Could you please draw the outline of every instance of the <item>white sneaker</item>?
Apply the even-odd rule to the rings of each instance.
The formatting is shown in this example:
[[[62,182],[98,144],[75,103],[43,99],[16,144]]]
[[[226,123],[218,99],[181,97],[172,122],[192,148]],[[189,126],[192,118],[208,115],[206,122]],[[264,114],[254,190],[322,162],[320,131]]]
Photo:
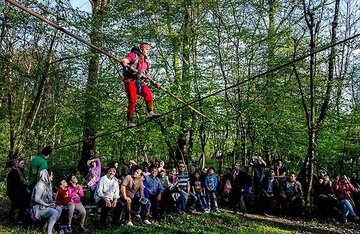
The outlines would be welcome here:
[[[141,219],[141,216],[139,214],[135,214],[134,216],[139,219]]]
[[[148,114],[148,118],[153,119],[158,117],[161,115],[156,114],[152,111],[151,110]]]
[[[126,223],[126,226],[131,227],[133,227],[134,226],[132,222],[130,221]]]
[[[150,221],[146,219],[147,220],[145,220],[142,222],[146,225],[151,225]]]
[[[128,127],[136,127],[136,124],[129,121],[127,124]]]

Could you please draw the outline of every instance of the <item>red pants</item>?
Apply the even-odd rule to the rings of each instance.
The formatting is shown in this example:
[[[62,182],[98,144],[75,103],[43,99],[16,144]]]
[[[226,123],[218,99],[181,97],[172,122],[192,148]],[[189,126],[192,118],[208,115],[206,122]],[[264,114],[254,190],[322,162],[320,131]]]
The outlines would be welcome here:
[[[130,114],[132,117],[135,112],[135,110],[137,102],[137,94],[138,96],[136,84],[134,80],[126,80],[125,82],[124,80],[125,89],[126,95],[127,93],[128,103],[128,108],[127,110]],[[146,84],[142,84],[142,91],[140,95],[141,96],[144,98],[145,102],[153,102],[153,95],[150,89]]]

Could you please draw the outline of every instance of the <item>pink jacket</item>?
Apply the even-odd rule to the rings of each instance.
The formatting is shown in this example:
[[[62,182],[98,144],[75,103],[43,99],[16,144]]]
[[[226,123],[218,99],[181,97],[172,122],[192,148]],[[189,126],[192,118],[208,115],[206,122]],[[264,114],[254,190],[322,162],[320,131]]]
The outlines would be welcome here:
[[[73,203],[79,203],[81,202],[81,198],[84,196],[84,192],[82,186],[79,184],[77,184],[76,187],[70,186],[68,186],[69,197],[72,199]]]

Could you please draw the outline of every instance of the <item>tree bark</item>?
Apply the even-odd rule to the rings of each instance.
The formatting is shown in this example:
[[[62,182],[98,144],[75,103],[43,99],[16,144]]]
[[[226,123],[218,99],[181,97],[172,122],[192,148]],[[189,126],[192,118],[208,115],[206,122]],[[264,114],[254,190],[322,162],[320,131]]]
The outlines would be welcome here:
[[[96,140],[97,126],[98,124],[97,117],[99,110],[99,103],[97,99],[98,83],[98,76],[100,56],[98,52],[93,49],[90,49],[91,57],[89,61],[88,70],[88,77],[86,87],[85,108],[84,117],[84,122],[83,135],[85,140],[83,141],[81,158],[78,164],[79,171],[85,174],[87,171],[87,167],[86,162],[95,154],[96,148]],[[91,0],[92,8],[92,27],[90,35],[90,39],[92,44],[100,48],[102,44],[101,37],[101,31],[103,24],[103,18],[106,13],[109,6],[109,0]]]

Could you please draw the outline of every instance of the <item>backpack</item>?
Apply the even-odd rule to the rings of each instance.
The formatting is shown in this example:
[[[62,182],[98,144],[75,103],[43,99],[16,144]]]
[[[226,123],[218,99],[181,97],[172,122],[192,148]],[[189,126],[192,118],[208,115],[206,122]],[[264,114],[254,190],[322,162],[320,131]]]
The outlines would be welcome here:
[[[137,69],[139,62],[141,54],[140,48],[135,46],[131,48],[130,53],[134,53],[136,54],[136,58],[135,61],[130,64],[131,69],[123,69],[123,76],[126,77],[130,77],[134,79],[138,78],[137,77],[137,74],[135,74],[130,70],[137,70]],[[150,65],[147,59],[145,59],[145,60],[148,65],[148,69]]]

